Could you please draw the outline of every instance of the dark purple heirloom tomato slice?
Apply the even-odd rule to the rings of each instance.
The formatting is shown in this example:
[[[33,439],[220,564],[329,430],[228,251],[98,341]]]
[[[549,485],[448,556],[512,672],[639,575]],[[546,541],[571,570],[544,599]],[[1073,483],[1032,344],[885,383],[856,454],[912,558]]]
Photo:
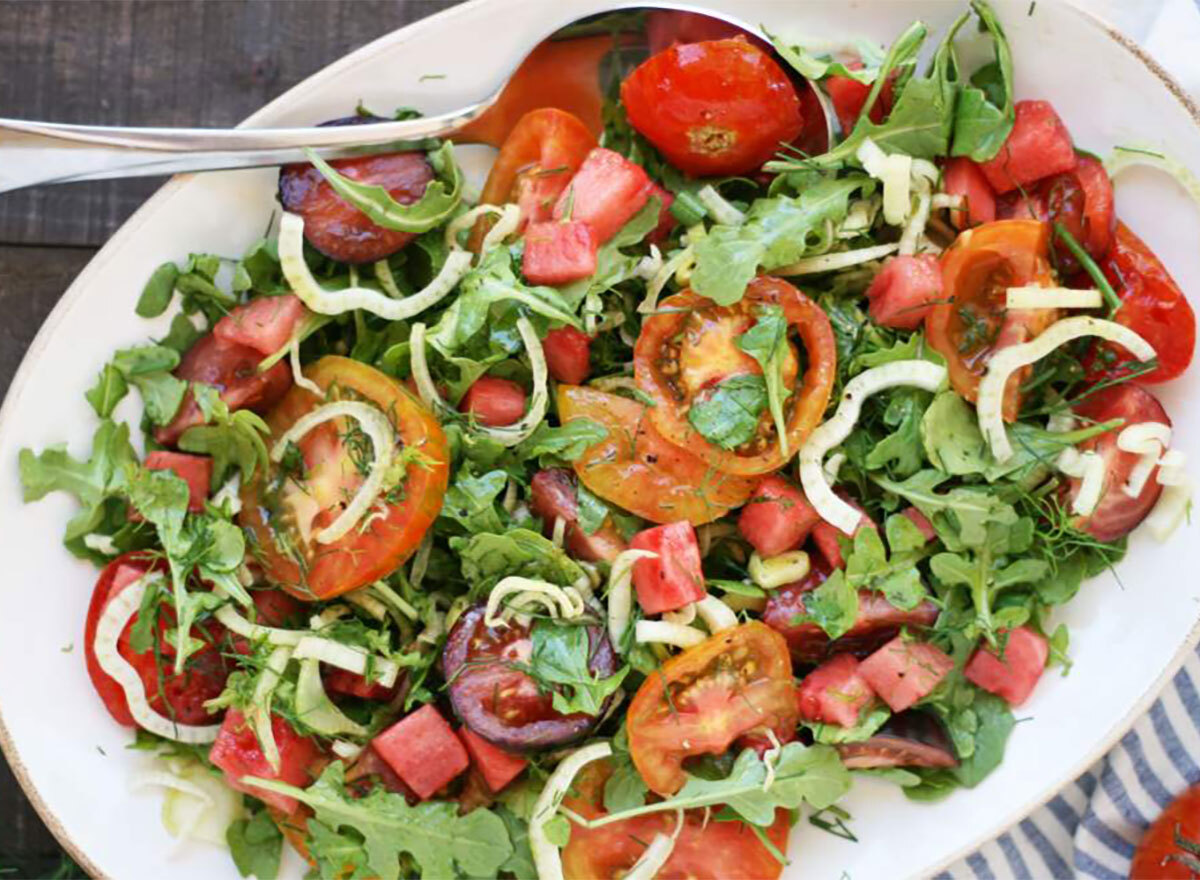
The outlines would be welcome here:
[[[449,684],[450,703],[459,719],[475,733],[492,743],[506,749],[528,751],[558,746],[583,737],[594,727],[600,717],[579,713],[564,715],[552,709],[552,694],[540,690],[535,680],[515,667],[529,662],[532,646],[531,629],[514,621],[502,629],[484,625],[485,606],[480,604],[464,612],[450,632],[442,658],[444,675]],[[594,676],[607,677],[616,671],[616,656],[602,628],[589,626],[589,670]]]
[[[927,713],[919,711],[906,711],[893,716],[875,735],[864,741],[840,744],[836,746],[843,763],[849,769],[860,769],[909,766],[914,767],[946,768],[955,767],[959,763],[946,730],[939,720]]]

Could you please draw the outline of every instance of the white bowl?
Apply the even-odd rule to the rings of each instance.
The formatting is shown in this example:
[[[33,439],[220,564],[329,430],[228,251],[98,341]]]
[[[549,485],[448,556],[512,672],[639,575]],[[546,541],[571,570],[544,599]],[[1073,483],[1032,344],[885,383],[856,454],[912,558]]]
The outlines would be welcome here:
[[[67,441],[74,454],[86,454],[95,420],[82,395],[112,350],[164,333],[163,322],[146,323],[132,312],[142,283],[157,264],[194,250],[236,255],[260,235],[275,208],[275,172],[259,170],[181,177],[164,186],[112,239],[69,289],[36,337],[0,414],[0,550],[5,576],[0,584],[0,741],[18,777],[47,823],[75,858],[93,874],[124,878],[163,876],[168,867],[176,880],[237,876],[226,851],[200,844],[177,845],[159,825],[160,794],[130,791],[130,779],[145,757],[125,749],[132,737],[110,720],[87,680],[80,648],[85,611],[96,572],[61,548],[60,535],[74,503],[61,495],[23,506],[15,468],[19,448]],[[1162,547],[1137,539],[1117,572],[1094,579],[1061,616],[1072,628],[1073,670],[1068,678],[1049,674],[1021,715],[1002,767],[977,788],[934,805],[910,804],[894,787],[860,783],[847,801],[859,845],[837,839],[801,822],[792,843],[790,878],[893,877],[928,874],[1000,833],[1101,757],[1151,700],[1194,642],[1200,603],[1200,536],[1191,524]],[[428,112],[445,110],[483,94],[541,35],[579,15],[614,5],[604,0],[475,0],[388,35],[326,68],[251,117],[254,125],[306,123],[345,114],[360,99],[373,108],[413,104]],[[1115,144],[1151,143],[1200,172],[1200,121],[1196,109],[1137,47],[1066,4],[1019,1],[999,4],[1014,53],[1018,96],[1051,99],[1081,146],[1104,155]],[[916,17],[942,29],[966,3],[722,0],[707,4],[779,32],[820,39],[865,35],[885,43]],[[1119,213],[1155,248],[1186,291],[1200,286],[1200,219],[1174,183],[1150,173],[1131,173],[1118,186]],[[1185,398],[1200,398],[1200,370],[1157,390],[1175,421],[1179,447],[1200,462],[1200,405],[1184,407]]]

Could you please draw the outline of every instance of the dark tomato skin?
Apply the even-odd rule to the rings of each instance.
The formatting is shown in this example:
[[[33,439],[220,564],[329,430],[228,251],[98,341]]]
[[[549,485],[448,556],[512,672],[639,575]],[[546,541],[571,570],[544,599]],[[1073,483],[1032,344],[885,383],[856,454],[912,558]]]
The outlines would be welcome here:
[[[553,533],[555,520],[560,517],[566,522],[564,546],[573,557],[590,562],[612,562],[628,545],[609,517],[594,533],[588,534],[578,525],[578,500],[576,479],[572,471],[556,468],[539,471],[533,478],[530,485],[530,510],[541,519],[547,536]]]
[[[199,339],[184,355],[174,373],[180,379],[212,385],[218,389],[221,397],[231,410],[250,409],[257,412],[267,410],[284,395],[293,383],[288,363],[280,361],[262,374],[257,369],[264,356],[259,351],[243,345],[226,343],[211,333]],[[173,445],[187,428],[203,423],[203,415],[190,390],[185,395],[178,411],[169,424],[155,430],[155,439],[163,445]]]
[[[948,768],[957,766],[959,762],[943,724],[933,716],[920,710],[909,710],[894,715],[877,734],[862,742],[840,744],[835,746],[845,766],[852,769],[865,769],[904,766],[913,767]]]
[[[397,252],[416,237],[414,233],[388,229],[377,225],[358,209],[342,199],[314,166],[307,163],[285,165],[280,171],[279,198],[285,210],[300,215],[304,220],[304,236],[309,243],[323,254],[339,262],[356,263],[375,262]],[[406,152],[333,160],[329,164],[344,176],[358,182],[384,187],[397,202],[408,205],[419,200],[434,177],[434,171],[422,152]]]
[[[1200,786],[1195,786],[1179,796],[1153,823],[1142,838],[1134,855],[1130,870],[1130,880],[1192,880],[1197,875],[1181,859],[1189,854],[1176,843],[1176,835],[1188,841],[1195,842],[1200,839]]]
[[[789,77],[766,52],[742,38],[674,45],[649,58],[626,78],[620,90],[631,124],[661,150],[671,163],[688,174],[700,176],[739,174],[755,171],[776,152],[780,143],[790,142],[802,132],[804,122],[799,97]]]
[[[443,673],[448,682],[451,707],[464,725],[493,744],[510,751],[530,751],[563,745],[587,735],[599,719],[583,713],[564,715],[552,709],[552,695],[540,692],[533,678],[507,664],[528,662],[532,644],[530,629],[513,621],[504,629],[487,627],[484,623],[486,608],[482,603],[464,612],[451,630],[442,655]],[[595,676],[606,677],[616,672],[616,656],[603,629],[589,626],[589,669]]]
[[[557,381],[574,385],[582,384],[587,378],[590,372],[590,336],[575,328],[567,326],[549,331],[543,341],[544,350],[550,375]]]
[[[1101,422],[1119,418],[1125,420],[1122,426],[1079,444],[1080,451],[1094,451],[1103,458],[1106,468],[1104,491],[1092,514],[1076,518],[1073,525],[1102,541],[1114,541],[1127,534],[1145,518],[1158,500],[1161,490],[1154,472],[1137,497],[1125,495],[1123,487],[1140,456],[1117,449],[1117,437],[1124,427],[1144,422],[1158,422],[1171,426],[1171,421],[1159,401],[1145,389],[1130,382],[1101,389],[1082,402],[1074,411],[1086,419]],[[1081,481],[1077,478],[1070,478],[1065,488],[1069,500],[1079,491]]]
[[[523,388],[514,382],[496,377],[482,376],[472,384],[460,402],[459,407],[460,411],[473,415],[480,424],[493,427],[510,425],[520,420],[525,411],[526,401],[526,394]]]

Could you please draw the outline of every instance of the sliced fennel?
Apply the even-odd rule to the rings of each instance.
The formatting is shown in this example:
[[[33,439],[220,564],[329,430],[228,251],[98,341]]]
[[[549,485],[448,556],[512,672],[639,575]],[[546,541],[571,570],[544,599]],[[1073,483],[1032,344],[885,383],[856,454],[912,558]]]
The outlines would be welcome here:
[[[484,620],[485,626],[503,628],[508,626],[507,614],[535,603],[542,605],[549,616],[564,619],[574,619],[583,615],[586,610],[585,601],[574,586],[562,587],[545,581],[516,576],[504,577],[493,587],[488,598]]]
[[[635,639],[640,643],[661,643],[683,648],[691,647],[704,641],[706,637],[705,633],[694,627],[662,620],[643,620],[638,621],[635,626]]]
[[[897,252],[900,248],[899,243],[888,243],[847,251],[835,252],[804,258],[785,266],[772,270],[771,274],[781,276],[794,276],[830,272],[877,260]]]
[[[293,657],[298,660],[314,659],[347,671],[355,673],[388,688],[394,686],[399,674],[399,667],[389,659],[370,654],[364,649],[317,636],[306,635],[295,645]]]
[[[608,581],[607,610],[607,620],[610,639],[616,650],[621,651],[632,614],[632,571],[637,560],[657,558],[658,554],[651,551],[631,549],[622,552],[613,560]]]
[[[710,633],[715,633],[737,626],[738,622],[736,613],[719,598],[710,595],[693,604],[696,610],[708,629]]]
[[[1022,286],[1006,288],[1006,308],[1012,309],[1100,308],[1103,304],[1103,297],[1100,291],[1095,289],[1081,290],[1057,287]]]
[[[242,794],[228,786],[220,776],[197,761],[180,758],[172,758],[161,762],[164,769],[140,773],[134,776],[131,786],[135,789],[150,786],[165,788],[161,814],[163,825],[172,836],[181,839],[193,839],[220,846],[226,845],[226,832],[229,825],[244,815]]]
[[[316,732],[325,736],[350,735],[364,737],[368,734],[367,729],[351,720],[329,699],[320,674],[320,661],[314,658],[307,658],[300,661],[295,696],[295,709],[299,720]]]
[[[710,183],[697,191],[696,196],[709,212],[713,219],[719,224],[729,226],[739,226],[745,223],[747,215],[723,198]]]

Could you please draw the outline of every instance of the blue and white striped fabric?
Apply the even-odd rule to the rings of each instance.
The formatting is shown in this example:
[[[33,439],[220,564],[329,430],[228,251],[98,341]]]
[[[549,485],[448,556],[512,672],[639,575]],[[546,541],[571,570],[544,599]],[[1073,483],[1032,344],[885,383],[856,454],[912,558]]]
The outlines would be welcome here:
[[[1107,757],[1032,815],[943,874],[936,880],[1024,880],[1028,878],[1087,878],[1091,880],[1120,880],[1127,877],[1135,845],[1148,825],[1181,792],[1200,781],[1200,650],[1192,654],[1148,714],[1141,718]]]

